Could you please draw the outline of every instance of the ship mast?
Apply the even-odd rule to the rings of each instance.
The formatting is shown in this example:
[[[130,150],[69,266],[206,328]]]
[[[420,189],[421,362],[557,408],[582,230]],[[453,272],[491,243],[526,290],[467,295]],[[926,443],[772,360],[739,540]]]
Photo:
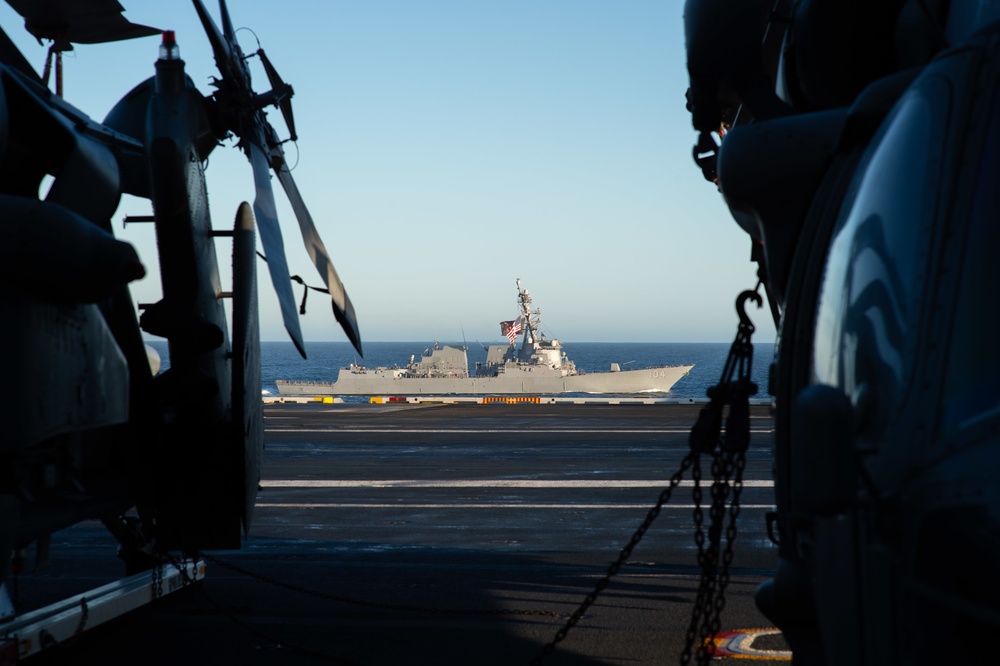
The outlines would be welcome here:
[[[533,344],[536,340],[535,326],[540,322],[532,320],[532,313],[530,306],[532,300],[530,294],[525,290],[521,288],[521,279],[517,277],[516,282],[518,291],[521,314],[524,321],[523,326],[523,332],[522,349],[528,343]],[[535,314],[539,314],[536,310]]]

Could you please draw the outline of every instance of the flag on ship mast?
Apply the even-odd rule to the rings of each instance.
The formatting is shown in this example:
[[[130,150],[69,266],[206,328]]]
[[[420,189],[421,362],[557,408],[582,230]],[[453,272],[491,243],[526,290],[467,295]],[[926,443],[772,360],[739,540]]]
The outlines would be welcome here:
[[[500,322],[501,332],[509,341],[510,345],[514,345],[518,333],[522,330],[521,319],[519,318],[514,320]]]

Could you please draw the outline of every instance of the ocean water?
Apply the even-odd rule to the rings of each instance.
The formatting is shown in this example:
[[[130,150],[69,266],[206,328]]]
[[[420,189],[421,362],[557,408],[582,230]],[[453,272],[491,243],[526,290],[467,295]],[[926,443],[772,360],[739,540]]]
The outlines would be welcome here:
[[[669,393],[670,397],[685,398],[705,398],[707,388],[718,382],[729,351],[730,343],[581,343],[563,342],[564,351],[577,367],[587,372],[607,372],[611,362],[618,362],[623,370],[665,365],[695,364],[690,374],[677,382]],[[276,380],[335,381],[340,368],[354,362],[370,367],[399,365],[406,366],[412,354],[419,357],[432,342],[364,342],[365,355],[362,359],[348,342],[306,342],[307,359],[302,359],[291,342],[263,342],[261,346],[262,362],[262,390],[277,395]],[[767,387],[768,368],[773,356],[773,343],[759,343],[754,345],[752,377],[758,388],[757,398],[768,398]],[[474,369],[476,361],[485,362],[486,351],[479,343],[468,347],[469,366]],[[169,365],[166,343],[161,340],[148,343],[160,353],[164,370]],[[461,346],[461,342],[441,341],[442,345]]]

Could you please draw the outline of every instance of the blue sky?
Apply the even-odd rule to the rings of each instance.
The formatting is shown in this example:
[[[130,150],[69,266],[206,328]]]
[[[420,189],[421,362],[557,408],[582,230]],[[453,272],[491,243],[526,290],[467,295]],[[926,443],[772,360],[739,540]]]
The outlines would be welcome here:
[[[757,281],[748,239],[733,222],[717,190],[704,180],[690,158],[695,137],[684,104],[686,81],[681,2],[634,0],[627,2],[570,0],[485,2],[449,1],[233,1],[229,6],[235,27],[250,27],[285,80],[293,85],[298,147],[286,145],[297,182],[356,309],[364,341],[458,339],[499,340],[499,321],[516,315],[515,277],[532,293],[550,335],[569,341],[719,342],[732,340],[736,326],[734,296]],[[153,73],[159,38],[79,47],[65,58],[65,98],[93,117],[101,120],[123,94]],[[204,93],[215,70],[208,43],[189,2],[122,2],[131,21],[175,31],[190,76]],[[240,201],[254,197],[250,166],[238,150],[222,146],[212,154],[207,172],[214,225],[228,228]],[[151,274],[132,288],[137,302],[158,300],[156,245],[150,225],[133,225],[119,235],[136,246]],[[290,270],[321,285],[303,249],[294,217],[275,182]],[[346,340],[320,295],[313,293],[302,326],[307,341]],[[40,72],[46,54],[7,5],[0,3],[0,22]],[[261,282],[262,340],[286,340],[271,287]],[[126,197],[114,219],[117,230],[124,214],[149,214],[148,202]],[[773,341],[774,329],[764,309],[754,317],[760,341]],[[219,242],[220,262],[227,283],[229,245]],[[244,51],[256,51],[253,33],[240,31]],[[256,89],[267,90],[266,78],[255,64]],[[284,135],[279,113],[272,109],[269,118]],[[218,17],[218,5],[208,0],[209,12]]]

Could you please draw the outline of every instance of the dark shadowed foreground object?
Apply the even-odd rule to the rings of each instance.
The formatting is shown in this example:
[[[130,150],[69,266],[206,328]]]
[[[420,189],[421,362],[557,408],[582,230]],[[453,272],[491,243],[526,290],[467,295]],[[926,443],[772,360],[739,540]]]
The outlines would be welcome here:
[[[1000,168],[1000,2],[895,0],[871,3],[814,0],[749,3],[720,0],[689,0],[685,9],[691,88],[687,96],[699,137],[696,159],[749,236],[779,329],[770,390],[775,400],[775,497],[780,559],[774,578],[758,590],[758,606],[782,629],[799,665],[972,663],[981,659],[980,637],[997,633],[1000,622],[1000,504],[995,473],[1000,467],[1000,351],[991,339],[1000,324],[992,286],[1000,283],[1000,196],[996,184]]]
[[[353,308],[285,164],[282,147],[262,108],[278,106],[295,139],[290,102],[292,91],[261,52],[272,91],[255,94],[224,3],[220,3],[223,31],[218,30],[199,0],[194,2],[214,49],[221,76],[212,95],[202,95],[187,75],[175,34],[164,31],[153,76],[129,91],[102,122],[92,120],[51,91],[0,30],[0,293],[0,343],[9,351],[0,362],[0,416],[5,428],[0,444],[0,581],[5,583],[11,559],[20,567],[30,544],[37,544],[36,567],[46,564],[51,533],[86,519],[101,520],[121,544],[120,554],[129,573],[152,570],[154,597],[163,591],[165,561],[205,549],[237,549],[250,522],[258,485],[263,432],[256,266],[258,229],[293,342],[305,354],[267,171],[276,171],[298,216],[308,251],[330,293],[336,318],[360,353],[361,343]],[[27,30],[60,52],[80,43],[112,41],[161,33],[127,21],[115,0],[9,2],[24,16]],[[233,228],[216,229],[210,219],[204,169],[210,152],[233,133],[252,162],[257,194],[254,208],[241,204]],[[127,284],[145,274],[142,260],[131,246],[114,238],[110,219],[124,193],[150,200],[152,214],[125,219],[155,224],[163,295],[159,302],[139,305],[138,319]],[[170,370],[155,374],[141,334],[167,339]],[[224,290],[215,247],[219,236],[232,237],[232,291]],[[0,591],[0,616],[11,610],[5,588]],[[46,175],[54,179],[44,200],[37,193]],[[184,585],[188,570],[179,567],[169,580]],[[224,307],[225,298],[233,298],[231,332]]]

